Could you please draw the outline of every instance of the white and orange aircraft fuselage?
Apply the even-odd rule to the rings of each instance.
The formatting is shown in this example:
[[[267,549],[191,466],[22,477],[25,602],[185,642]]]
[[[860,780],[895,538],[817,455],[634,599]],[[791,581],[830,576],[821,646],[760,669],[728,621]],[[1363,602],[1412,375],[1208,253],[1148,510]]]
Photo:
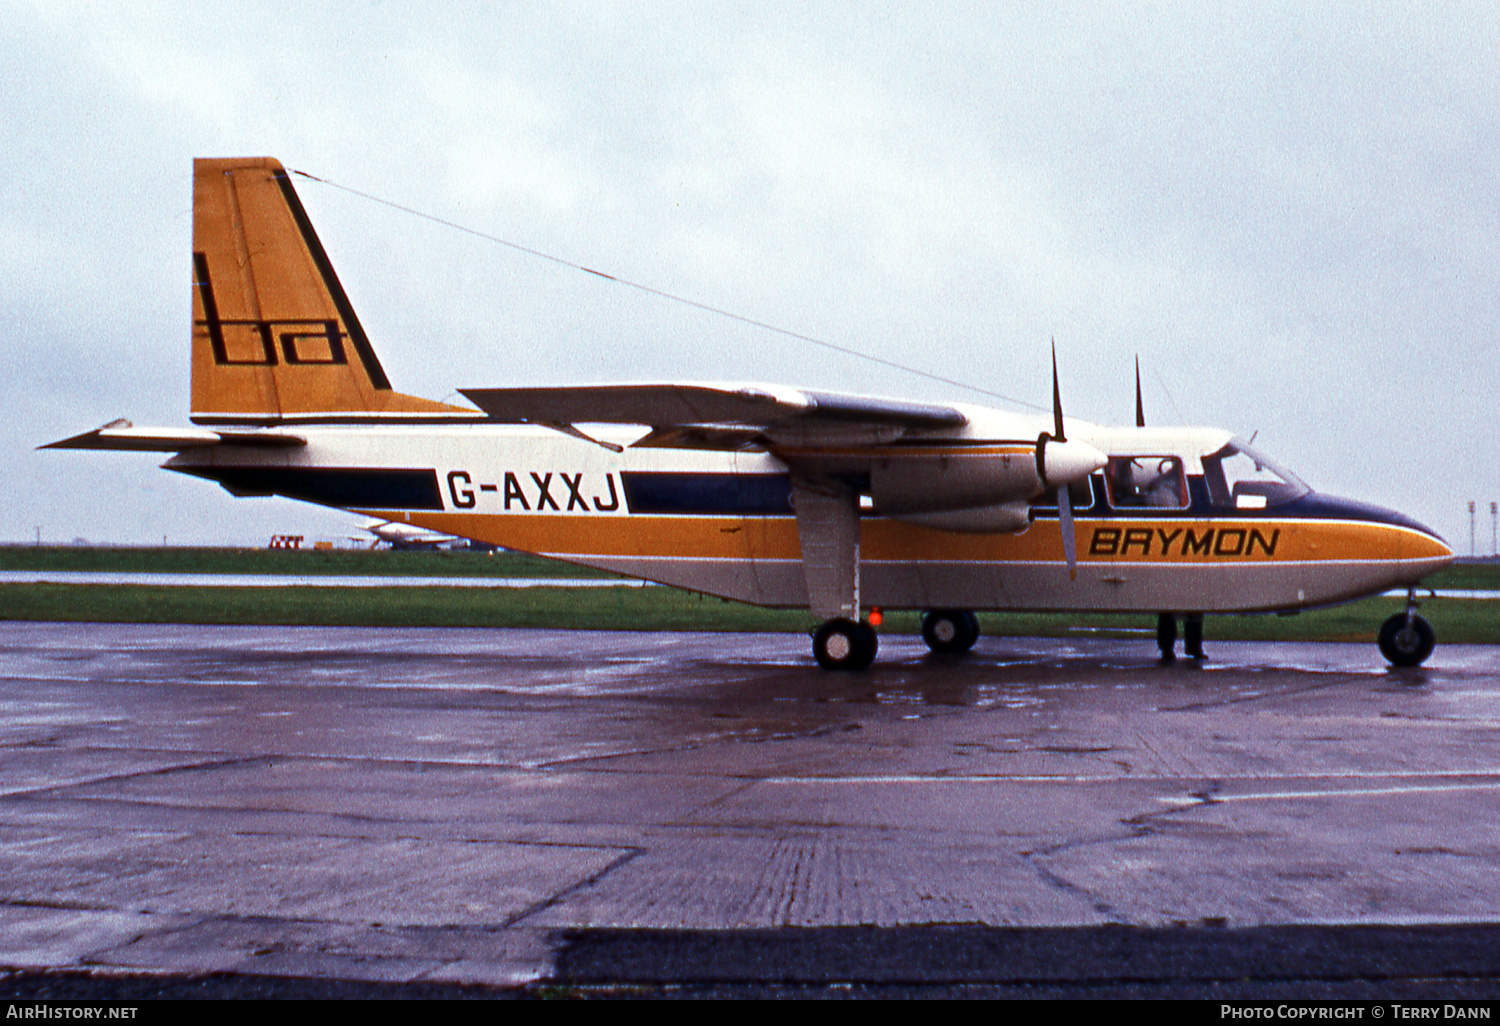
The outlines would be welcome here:
[[[820,622],[813,653],[828,668],[861,668],[874,658],[877,638],[865,614],[873,608],[924,610],[924,637],[936,651],[966,651],[979,634],[975,610],[1139,611],[1157,614],[1163,657],[1172,658],[1179,618],[1186,620],[1188,654],[1200,657],[1203,614],[1295,611],[1406,587],[1452,561],[1452,552],[1434,532],[1395,512],[1319,494],[1247,444],[1223,430],[1099,426],[1064,418],[1054,379],[1054,415],[1048,419],[965,404],[931,404],[756,384],[643,384],[461,390],[477,411],[394,392],[283,169],[270,158],[195,161],[191,428],[139,428],[120,420],[52,447],[173,452],[165,467],[218,482],[235,495],[279,495],[763,606],[809,608]],[[1394,664],[1418,664],[1432,651],[1433,632],[1410,604],[1381,630],[1381,648]]]

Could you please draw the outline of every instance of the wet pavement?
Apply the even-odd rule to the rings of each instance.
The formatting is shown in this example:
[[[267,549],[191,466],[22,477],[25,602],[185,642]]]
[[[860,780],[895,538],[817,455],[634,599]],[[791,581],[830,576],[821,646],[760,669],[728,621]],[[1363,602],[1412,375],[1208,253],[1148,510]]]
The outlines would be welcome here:
[[[0,966],[111,972],[515,986],[532,980],[608,981],[597,954],[615,950],[634,965],[682,947],[684,936],[715,948],[771,940],[784,977],[792,939],[842,951],[845,963],[901,963],[849,957],[849,946],[907,939],[912,960],[957,928],[967,951],[1011,936],[1262,937],[1257,930],[1301,924],[1337,932],[1380,925],[1436,924],[1462,933],[1471,951],[1500,951],[1500,648],[1440,646],[1426,668],[1389,671],[1373,646],[1213,643],[1212,663],[1157,666],[1152,640],[984,639],[962,660],[931,657],[918,638],[884,637],[876,667],[854,676],[820,672],[801,636],[468,630],[5,624],[0,635]]]

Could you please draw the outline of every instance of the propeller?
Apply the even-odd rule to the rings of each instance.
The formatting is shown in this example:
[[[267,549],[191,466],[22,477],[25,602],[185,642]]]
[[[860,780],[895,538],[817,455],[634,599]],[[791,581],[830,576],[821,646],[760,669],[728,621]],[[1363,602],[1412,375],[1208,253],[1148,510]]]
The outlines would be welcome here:
[[[1064,553],[1071,580],[1076,580],[1076,543],[1070,486],[1073,482],[1084,480],[1107,465],[1108,457],[1086,442],[1066,440],[1054,339],[1052,351],[1054,433],[1042,432],[1037,439],[1036,458],[1038,474],[1045,492],[1056,491]]]

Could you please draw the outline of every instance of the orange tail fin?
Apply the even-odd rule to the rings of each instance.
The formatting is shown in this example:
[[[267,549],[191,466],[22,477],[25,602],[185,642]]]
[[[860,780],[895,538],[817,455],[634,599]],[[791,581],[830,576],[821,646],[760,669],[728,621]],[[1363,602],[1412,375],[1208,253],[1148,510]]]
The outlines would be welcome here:
[[[394,392],[282,165],[272,158],[197,159],[194,164],[192,420],[202,423],[269,423],[287,419],[442,419],[474,414],[466,409]]]

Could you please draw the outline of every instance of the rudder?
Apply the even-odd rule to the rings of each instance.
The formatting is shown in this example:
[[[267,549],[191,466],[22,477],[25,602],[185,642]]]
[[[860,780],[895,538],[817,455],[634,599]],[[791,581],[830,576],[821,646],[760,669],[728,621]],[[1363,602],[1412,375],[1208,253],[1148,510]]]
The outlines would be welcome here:
[[[473,413],[462,408],[394,392],[281,163],[271,158],[195,159],[194,172],[192,419],[200,423],[267,423],[281,420],[344,417],[358,420],[447,418]]]

